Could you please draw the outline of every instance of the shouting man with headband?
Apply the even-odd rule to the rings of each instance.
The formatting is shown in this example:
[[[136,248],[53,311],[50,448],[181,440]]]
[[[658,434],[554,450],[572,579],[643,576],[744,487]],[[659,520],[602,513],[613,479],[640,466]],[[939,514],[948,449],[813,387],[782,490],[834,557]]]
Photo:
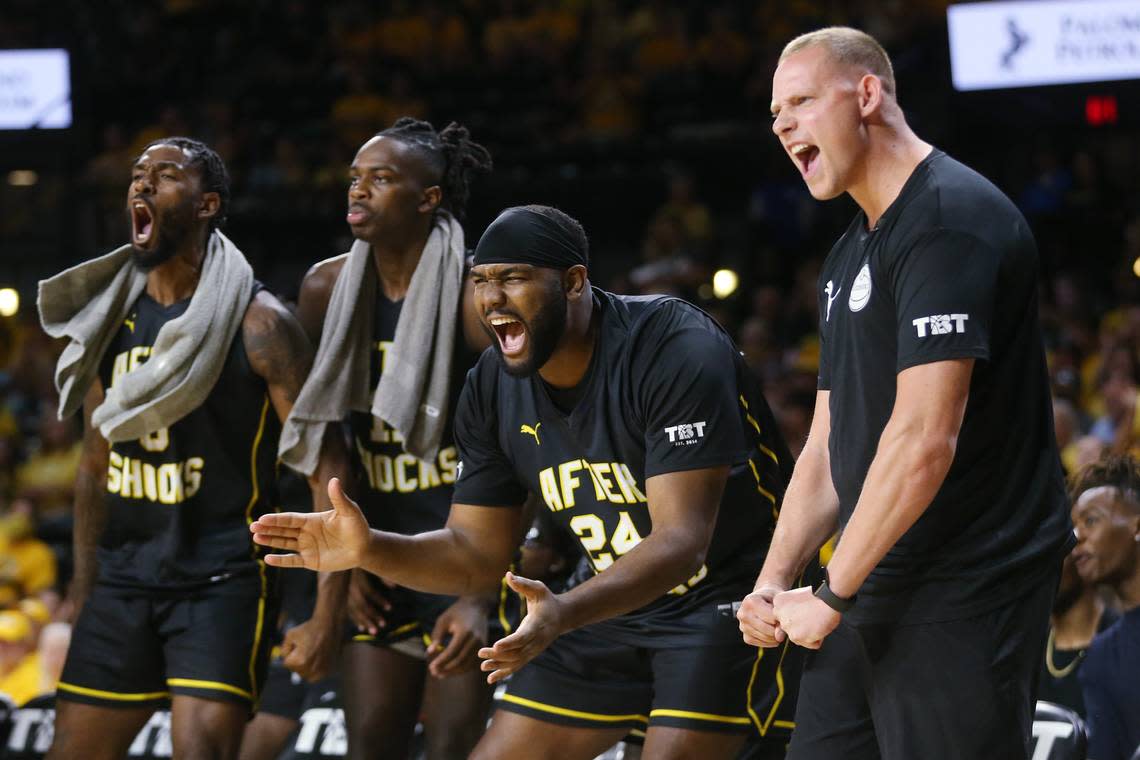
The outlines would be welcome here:
[[[462,463],[446,528],[410,537],[371,530],[336,481],[330,483],[334,512],[268,515],[253,524],[255,542],[290,553],[270,556],[270,564],[331,572],[356,565],[405,586],[436,593],[467,594],[497,587],[516,547],[520,509],[529,491],[539,495],[555,520],[576,536],[594,575],[561,595],[537,582],[508,574],[508,585],[527,600],[527,616],[516,632],[479,652],[492,684],[513,674],[494,721],[472,758],[593,758],[633,729],[646,730],[646,758],[733,758],[749,733],[757,730],[781,752],[795,700],[792,664],[743,644],[730,617],[716,611],[747,593],[762,561],[792,463],[769,410],[728,335],[702,311],[674,297],[620,297],[589,286],[587,238],[579,222],[551,207],[529,206],[507,209],[487,229],[477,247],[472,275],[476,311],[494,342],[468,376],[456,411],[455,436]]]

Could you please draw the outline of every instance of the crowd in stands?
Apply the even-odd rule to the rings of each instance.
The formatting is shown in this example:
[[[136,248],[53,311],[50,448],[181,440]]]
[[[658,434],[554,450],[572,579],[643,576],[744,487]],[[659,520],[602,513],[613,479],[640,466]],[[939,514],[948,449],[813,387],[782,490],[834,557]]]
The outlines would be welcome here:
[[[475,188],[467,228],[470,245],[497,211],[510,203],[550,202],[581,218],[591,236],[594,283],[621,293],[677,293],[703,306],[729,329],[763,384],[793,451],[798,454],[810,424],[818,365],[818,269],[831,244],[855,211],[845,199],[822,205],[812,199],[767,130],[769,81],[780,46],[800,30],[835,22],[860,25],[884,41],[898,67],[901,103],[918,111],[920,133],[986,174],[1019,204],[1034,229],[1041,253],[1040,306],[1045,325],[1058,441],[1068,475],[1110,454],[1140,455],[1140,138],[1134,129],[1057,128],[1029,141],[1009,132],[979,137],[958,135],[939,121],[947,84],[922,88],[922,77],[946,64],[922,56],[929,40],[944,34],[945,2],[715,2],[548,0],[344,2],[177,0],[149,3],[14,0],[0,19],[0,47],[67,46],[76,60],[76,105],[85,115],[64,167],[46,167],[36,188],[0,188],[0,279],[24,283],[125,242],[124,196],[130,161],[149,140],[187,133],[211,143],[226,160],[234,182],[230,230],[265,282],[289,299],[308,265],[348,248],[344,197],[347,166],[357,145],[401,115],[464,123],[495,157],[496,173]],[[67,644],[71,501],[81,451],[78,420],[58,421],[52,374],[59,349],[39,330],[26,286],[24,309],[0,321],[0,690],[19,702],[54,686]],[[722,300],[712,293],[712,273],[723,267],[739,274],[738,290]]]

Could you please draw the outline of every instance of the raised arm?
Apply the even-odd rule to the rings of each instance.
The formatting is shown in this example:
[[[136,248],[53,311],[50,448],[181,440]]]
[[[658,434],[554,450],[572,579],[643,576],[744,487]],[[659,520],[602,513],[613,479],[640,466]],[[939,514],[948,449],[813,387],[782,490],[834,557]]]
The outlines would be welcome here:
[[[104,401],[104,391],[101,381],[96,377],[84,401],[84,430],[81,455],[75,488],[75,506],[73,536],[74,570],[69,595],[73,609],[73,620],[78,618],[79,613],[97,578],[98,571],[96,554],[99,541],[106,524],[107,514],[105,499],[110,446],[91,421],[92,411]]]

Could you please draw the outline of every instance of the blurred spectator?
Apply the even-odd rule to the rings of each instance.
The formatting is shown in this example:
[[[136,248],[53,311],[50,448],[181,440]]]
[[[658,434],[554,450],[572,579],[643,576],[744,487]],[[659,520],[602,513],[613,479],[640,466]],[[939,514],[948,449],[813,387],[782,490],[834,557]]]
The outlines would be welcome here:
[[[675,168],[669,172],[668,183],[668,194],[665,203],[655,211],[654,220],[663,217],[669,217],[677,220],[684,235],[686,245],[698,252],[703,252],[712,237],[712,221],[708,207],[696,197],[693,176],[686,171]]]
[[[658,215],[651,221],[642,246],[643,264],[633,269],[629,274],[629,280],[638,292],[646,294],[655,293],[673,294],[695,300],[696,286],[705,280],[705,268],[698,263],[698,257],[692,247],[680,218],[670,215]]]
[[[1053,414],[1056,440],[1065,472],[1069,474],[1075,473],[1076,453],[1076,441],[1081,432],[1079,420],[1073,404],[1063,399],[1053,399]]]
[[[0,693],[6,694],[18,707],[40,694],[40,677],[39,660],[35,653],[36,640],[33,635],[32,625],[25,615],[15,610],[2,610],[0,614]]]
[[[708,19],[708,28],[696,43],[695,56],[699,64],[708,72],[719,78],[735,80],[744,76],[752,55],[752,45],[749,39],[739,32],[740,27],[729,6],[719,6],[711,10]]]
[[[684,69],[691,65],[692,58],[691,43],[682,10],[669,8],[656,17],[652,28],[638,46],[634,58],[635,70],[647,79],[651,80],[677,76]]]
[[[71,513],[75,482],[81,455],[81,443],[78,438],[74,420],[58,420],[57,404],[44,404],[40,419],[38,446],[30,452],[25,462],[17,469],[16,496],[32,501],[39,519],[57,519]]]
[[[579,138],[594,141],[606,141],[627,139],[633,136],[641,126],[640,100],[642,89],[641,81],[631,76],[625,71],[616,51],[596,47],[587,52],[585,74],[580,83],[574,89],[578,112],[579,128],[566,130],[566,135],[572,139]]]
[[[1120,346],[1113,349],[1106,358],[1099,389],[1104,403],[1104,415],[1097,420],[1090,432],[1108,446],[1115,453],[1132,453],[1140,456],[1140,406],[1138,402],[1138,382],[1140,374],[1137,370],[1135,354],[1130,347]]]
[[[55,587],[57,578],[56,558],[49,547],[33,535],[33,514],[31,504],[24,499],[14,502],[8,513],[0,517],[0,606],[13,604],[25,596],[32,596]]]
[[[1086,704],[1090,737],[1089,757],[1098,760],[1129,760],[1140,745],[1140,643],[1140,460],[1130,456],[1112,456],[1081,472],[1073,489],[1075,499],[1072,511],[1077,537],[1074,559],[1078,571],[1085,582],[1106,584],[1118,597],[1123,614],[1117,623],[1095,638],[1080,669],[1079,678]]]

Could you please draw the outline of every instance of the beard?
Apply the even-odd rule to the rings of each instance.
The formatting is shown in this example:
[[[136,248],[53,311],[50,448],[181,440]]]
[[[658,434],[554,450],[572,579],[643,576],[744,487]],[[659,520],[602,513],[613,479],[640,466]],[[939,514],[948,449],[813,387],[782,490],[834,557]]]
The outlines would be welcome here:
[[[503,356],[501,343],[497,334],[491,329],[487,328],[493,340],[493,345],[501,363],[508,374],[517,377],[529,377],[534,375],[551,357],[565,333],[567,320],[567,298],[560,281],[554,284],[551,298],[544,304],[530,321],[525,323],[529,340],[528,353],[520,363],[511,365]]]
[[[188,203],[182,207],[168,211],[158,226],[158,238],[153,249],[140,248],[132,244],[131,256],[135,266],[146,273],[153,270],[176,255],[180,247],[192,232],[193,226],[193,205]]]

